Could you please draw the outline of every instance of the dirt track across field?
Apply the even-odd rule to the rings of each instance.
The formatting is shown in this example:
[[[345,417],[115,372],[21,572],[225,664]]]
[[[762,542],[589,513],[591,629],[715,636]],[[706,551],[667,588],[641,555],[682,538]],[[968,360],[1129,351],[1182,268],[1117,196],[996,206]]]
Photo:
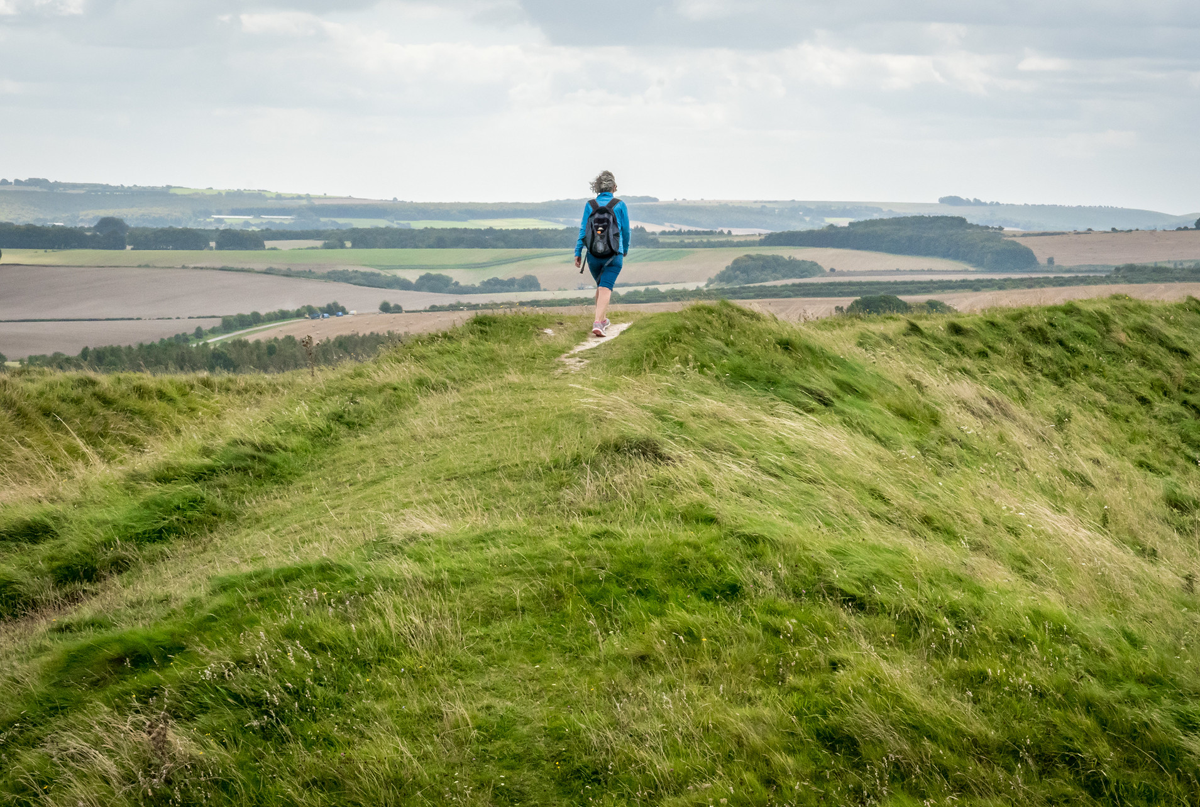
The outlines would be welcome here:
[[[1181,231],[1155,231],[1071,233],[1059,235],[1032,235],[1012,237],[1016,242],[1029,247],[1043,265],[1051,256],[1059,266],[1077,266],[1090,265],[1113,266],[1128,263],[1153,263],[1159,261],[1185,261],[1200,260],[1200,230]]]
[[[942,300],[962,312],[969,313],[995,307],[1011,307],[1061,304],[1069,301],[1121,294],[1144,300],[1175,301],[1191,296],[1200,296],[1200,283],[1179,283],[1072,287],[906,296],[905,300],[916,303],[932,298]],[[326,320],[299,322],[259,332],[247,338],[258,341],[288,334],[300,338],[309,334],[319,341],[343,334],[396,332],[413,334],[443,331],[466,322],[478,312],[414,312],[402,314],[365,314]],[[797,298],[736,301],[748,308],[777,316],[785,321],[805,321],[833,315],[837,306],[848,306],[855,298]],[[648,313],[681,310],[692,302],[612,306],[613,316],[623,311]],[[570,316],[590,316],[591,306],[519,309],[531,313],[549,313]],[[497,309],[506,312],[513,309]]]

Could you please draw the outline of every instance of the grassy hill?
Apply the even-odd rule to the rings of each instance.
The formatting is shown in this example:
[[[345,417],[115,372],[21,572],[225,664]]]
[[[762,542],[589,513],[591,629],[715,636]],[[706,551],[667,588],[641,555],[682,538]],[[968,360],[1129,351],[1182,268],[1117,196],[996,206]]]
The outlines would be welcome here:
[[[578,373],[557,372],[585,323],[544,315],[483,316],[448,334],[415,339],[369,363],[306,375],[141,377],[25,372],[0,378],[0,795],[12,804],[1102,804],[1196,804],[1200,790],[1199,548],[1200,478],[1200,302],[1155,306],[1119,299],[985,314],[826,320],[794,328],[724,303],[643,317]]]

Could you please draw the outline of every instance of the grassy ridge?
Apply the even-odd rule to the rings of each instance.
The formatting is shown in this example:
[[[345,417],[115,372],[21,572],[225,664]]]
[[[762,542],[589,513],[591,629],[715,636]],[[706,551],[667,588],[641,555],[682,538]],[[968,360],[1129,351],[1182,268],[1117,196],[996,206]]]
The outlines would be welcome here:
[[[670,302],[838,297],[855,297],[881,294],[910,296],[940,293],[994,291],[1082,286],[1191,282],[1200,282],[1200,272],[1194,267],[1177,269],[1166,267],[1135,265],[1123,265],[1110,275],[1013,277],[952,280],[908,280],[840,281],[801,284],[753,285],[720,288],[668,289],[649,288],[613,293],[612,302],[630,304]],[[519,306],[532,308],[590,304],[591,298],[560,298],[520,301]],[[429,306],[427,310],[474,310],[492,308],[492,303],[457,303]]]
[[[555,375],[556,356],[575,341],[566,321],[543,316],[482,317],[448,335],[416,340],[365,366],[278,378],[250,416],[190,440],[110,449],[101,472],[68,475],[0,512],[0,565],[40,597],[14,606],[1,635],[0,790],[11,803],[160,803],[797,804],[1195,804],[1200,782],[1200,676],[1196,672],[1200,412],[1200,303],[1153,305],[1116,300],[970,316],[821,321],[799,330],[723,304],[642,318],[579,374]],[[128,557],[93,580],[60,582],[45,571],[78,542],[116,536]],[[63,410],[84,445],[100,445],[100,411]],[[49,378],[13,380],[12,396],[45,396]],[[16,433],[31,436],[52,418],[34,408]],[[152,389],[184,380],[139,378]],[[60,376],[67,390],[87,376]]]

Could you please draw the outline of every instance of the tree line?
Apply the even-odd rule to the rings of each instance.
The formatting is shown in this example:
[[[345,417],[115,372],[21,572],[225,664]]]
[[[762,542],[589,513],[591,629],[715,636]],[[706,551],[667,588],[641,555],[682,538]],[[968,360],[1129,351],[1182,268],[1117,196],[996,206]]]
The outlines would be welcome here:
[[[1028,247],[1003,237],[999,229],[968,223],[965,218],[948,216],[912,216],[851,222],[847,227],[831,226],[817,230],[769,233],[760,241],[762,246],[798,246],[839,248],[875,251],[893,254],[929,256],[961,261],[985,269],[999,271],[1015,271],[1033,269],[1038,266],[1037,258]]]
[[[786,279],[797,279],[817,276],[825,274],[825,269],[816,262],[770,254],[748,254],[734,259],[731,264],[709,280],[707,286],[735,286],[760,283]]]
[[[57,250],[80,249],[124,250],[128,247],[138,250],[205,250],[215,243],[216,250],[266,250],[266,243],[261,231],[225,229],[209,230],[173,227],[153,228],[131,228],[121,219],[106,217],[90,227],[21,225],[0,221],[0,248]]]
[[[124,250],[126,246],[125,234],[118,232],[99,232],[92,228],[77,228],[56,226],[20,225],[9,222],[0,222],[0,248],[25,249],[51,249],[55,250],[82,249]]]
[[[374,288],[453,294],[469,294],[517,291],[542,291],[538,278],[532,274],[516,278],[491,277],[476,284],[462,284],[447,275],[436,273],[424,273],[415,280],[379,272],[350,269],[333,269],[319,273],[308,269],[278,268],[268,268],[261,273],[292,277],[318,279]]]
[[[131,346],[107,346],[83,349],[77,356],[61,354],[30,356],[23,361],[24,366],[64,370],[81,370],[107,373],[138,371],[154,373],[201,372],[247,373],[252,372],[270,373],[301,369],[308,367],[309,357],[301,342],[290,335],[261,341],[234,339],[214,344],[203,343],[195,345],[177,337]],[[349,360],[363,361],[372,358],[383,346],[400,342],[400,335],[389,332],[385,334],[369,334],[336,336],[314,344],[312,359],[314,365],[330,366]]]
[[[219,325],[207,330],[198,326],[190,336],[199,339],[238,331],[268,323],[301,318],[316,318],[323,314],[331,316],[348,313],[346,307],[335,301],[320,307],[308,305],[293,310],[281,309],[263,314],[257,311],[246,314],[242,313],[223,316]],[[189,335],[181,334],[174,337],[176,340]]]
[[[322,242],[325,248],[391,249],[574,249],[578,232],[572,228],[514,230],[487,228],[405,229],[394,227],[294,230],[265,229],[261,230],[213,229],[178,227],[129,227],[123,220],[106,218],[91,227],[48,226],[0,222],[0,248],[63,250],[69,249],[144,250],[206,250],[213,246],[218,250],[264,250],[271,241],[313,240]],[[702,248],[745,244],[745,242],[702,240],[664,243],[640,226],[631,231],[631,248]]]

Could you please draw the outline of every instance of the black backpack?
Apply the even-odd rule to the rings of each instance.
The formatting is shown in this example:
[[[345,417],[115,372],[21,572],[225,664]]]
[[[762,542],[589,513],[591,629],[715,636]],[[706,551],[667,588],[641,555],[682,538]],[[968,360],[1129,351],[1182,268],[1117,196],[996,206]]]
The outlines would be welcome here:
[[[613,209],[621,200],[614,198],[603,207],[594,199],[589,202],[591,209],[585,230],[584,243],[588,253],[598,258],[608,258],[620,253],[621,237],[620,229]]]

